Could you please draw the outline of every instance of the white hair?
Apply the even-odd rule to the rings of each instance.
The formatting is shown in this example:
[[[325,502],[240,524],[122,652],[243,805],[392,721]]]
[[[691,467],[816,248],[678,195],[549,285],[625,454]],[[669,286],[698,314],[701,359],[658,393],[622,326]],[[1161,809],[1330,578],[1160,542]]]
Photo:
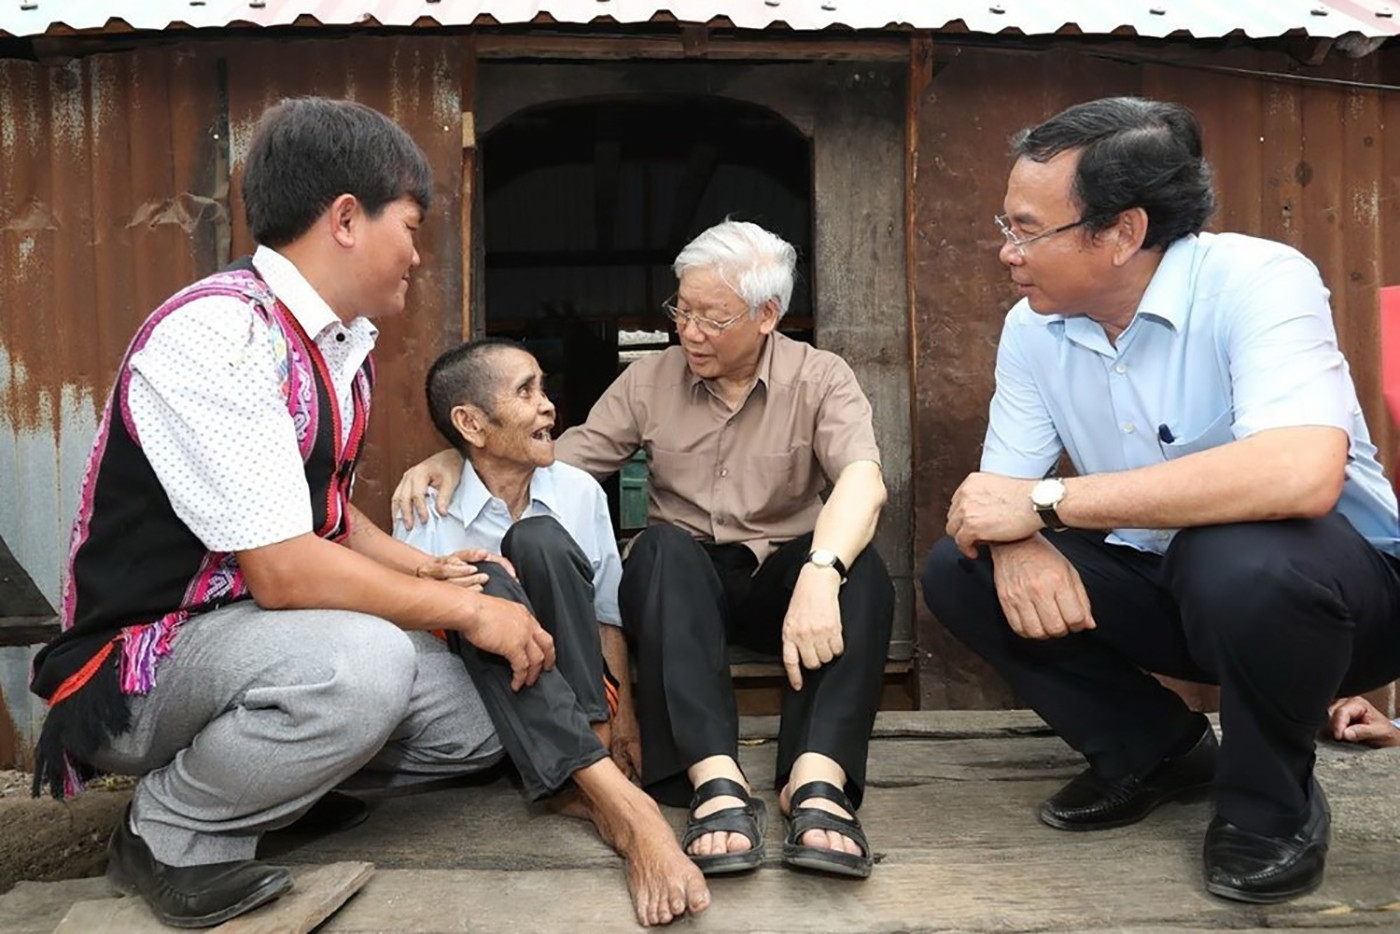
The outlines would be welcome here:
[[[797,252],[792,245],[776,235],[753,223],[727,220],[702,232],[683,248],[677,256],[672,267],[678,280],[689,269],[713,269],[748,305],[752,316],[756,317],[759,307],[770,299],[777,300],[779,317],[787,312],[793,288]]]

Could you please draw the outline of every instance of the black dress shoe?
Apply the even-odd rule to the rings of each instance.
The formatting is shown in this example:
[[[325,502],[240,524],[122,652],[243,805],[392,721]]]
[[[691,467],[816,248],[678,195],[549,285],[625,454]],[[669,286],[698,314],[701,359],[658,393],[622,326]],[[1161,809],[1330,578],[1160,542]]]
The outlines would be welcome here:
[[[1043,823],[1058,829],[1077,831],[1099,830],[1125,826],[1141,820],[1157,807],[1165,802],[1200,794],[1208,790],[1213,779],[1219,746],[1213,731],[1208,724],[1199,741],[1186,753],[1163,760],[1145,774],[1131,774],[1112,781],[1103,779],[1090,770],[1083,772],[1040,806],[1039,816]]]
[[[1330,833],[1330,809],[1319,785],[1313,780],[1309,816],[1302,828],[1288,837],[1273,837],[1247,831],[1218,816],[1213,819],[1206,833],[1204,844],[1205,888],[1211,893],[1228,899],[1259,904],[1277,903],[1311,892],[1322,883]]]
[[[117,889],[129,895],[141,895],[161,922],[170,926],[184,928],[212,927],[251,910],[283,894],[293,886],[288,868],[247,860],[183,867],[168,866],[158,861],[144,841],[130,829],[130,810],[129,806],[109,842],[106,878]]]
[[[363,823],[369,814],[369,805],[361,799],[338,792],[332,791],[327,793],[292,823],[275,831],[279,833],[302,835],[322,835],[344,831]]]

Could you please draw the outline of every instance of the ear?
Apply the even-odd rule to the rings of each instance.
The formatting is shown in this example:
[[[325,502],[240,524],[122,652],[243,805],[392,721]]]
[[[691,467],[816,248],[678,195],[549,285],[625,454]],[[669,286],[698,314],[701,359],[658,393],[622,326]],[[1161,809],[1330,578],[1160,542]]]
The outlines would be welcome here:
[[[362,211],[357,198],[353,195],[346,193],[338,195],[327,210],[327,214],[332,236],[339,246],[349,248],[355,245]]]
[[[780,318],[778,302],[775,298],[770,298],[759,306],[757,322],[760,333],[766,336],[776,328]]]
[[[483,427],[486,420],[484,412],[474,405],[464,404],[454,407],[451,411],[451,420],[459,435],[471,446],[477,448],[484,448],[485,441]]]
[[[1134,256],[1141,251],[1148,232],[1148,217],[1144,208],[1134,207],[1121,213],[1111,231],[1116,238],[1113,253],[1114,265],[1123,266]]]

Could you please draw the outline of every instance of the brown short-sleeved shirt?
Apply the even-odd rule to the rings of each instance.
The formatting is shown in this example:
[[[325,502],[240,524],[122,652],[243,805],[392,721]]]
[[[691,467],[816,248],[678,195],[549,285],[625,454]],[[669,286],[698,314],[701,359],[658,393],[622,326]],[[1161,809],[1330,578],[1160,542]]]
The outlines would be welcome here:
[[[616,472],[639,447],[646,450],[650,463],[649,521],[678,525],[700,541],[747,544],[762,563],[778,545],[813,530],[821,505],[820,493],[852,462],[880,460],[869,403],[849,366],[839,356],[774,333],[768,337],[759,362],[756,381],[743,403],[732,412],[712,387],[689,371],[679,346],[631,364],[592,408],[586,422],[565,432],[557,441],[556,457],[601,478]]]

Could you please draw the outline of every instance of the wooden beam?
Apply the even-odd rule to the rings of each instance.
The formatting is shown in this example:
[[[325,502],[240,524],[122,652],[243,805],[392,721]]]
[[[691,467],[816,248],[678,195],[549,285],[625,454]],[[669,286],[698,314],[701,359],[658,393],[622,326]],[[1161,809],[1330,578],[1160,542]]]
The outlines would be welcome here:
[[[906,292],[908,331],[908,377],[911,472],[917,471],[917,465],[921,464],[921,435],[916,429],[918,423],[918,374],[920,370],[917,303],[917,262],[920,251],[921,220],[917,215],[918,156],[921,144],[920,121],[922,103],[931,86],[934,70],[934,46],[931,34],[921,33],[911,37],[906,108],[906,148],[904,206],[905,235]],[[918,656],[918,624],[912,628],[910,637],[914,654]],[[915,698],[920,696],[919,678],[923,672],[917,669],[913,676]],[[916,504],[911,492],[910,505]],[[911,540],[917,540],[911,528]],[[914,610],[916,620],[918,611],[916,606]]]
[[[692,36],[688,41],[684,33],[671,37],[612,37],[543,35],[533,32],[519,35],[481,34],[475,37],[477,56],[488,59],[685,59],[699,56],[709,60],[732,59],[775,61],[840,60],[865,61],[903,61],[909,56],[909,41],[900,35],[855,39],[732,39],[707,34],[703,43]]]
[[[463,80],[462,95],[462,154],[460,184],[459,218],[461,242],[461,279],[460,336],[463,341],[471,339],[475,265],[473,232],[474,206],[476,198],[475,183],[477,171],[476,123],[475,119],[477,72],[477,57],[474,39],[468,41],[462,57]]]

